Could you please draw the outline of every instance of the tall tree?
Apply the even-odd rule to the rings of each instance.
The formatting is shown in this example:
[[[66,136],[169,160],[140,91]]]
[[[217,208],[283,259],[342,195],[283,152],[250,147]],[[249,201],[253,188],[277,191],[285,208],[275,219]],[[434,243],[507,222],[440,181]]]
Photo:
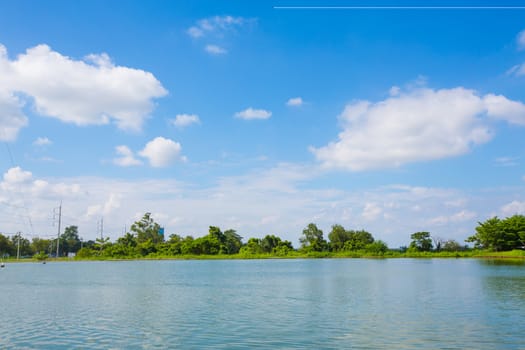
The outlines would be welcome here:
[[[151,216],[151,213],[147,212],[149,213],[145,213],[141,220],[137,221],[131,226],[130,230],[137,238],[137,242],[140,243],[146,242],[147,240],[151,240],[154,244],[159,243],[164,241],[164,236],[162,232],[159,224],[155,222]]]
[[[69,226],[65,228],[64,233],[60,237],[60,249],[65,253],[71,252],[76,253],[81,247],[81,241],[78,234],[78,226]]]
[[[330,247],[332,251],[338,251],[343,250],[344,247],[346,242],[351,239],[351,235],[348,231],[347,232],[343,226],[337,224],[332,226],[332,229],[328,236],[330,243]]]
[[[242,245],[242,236],[238,235],[236,231],[232,229],[231,229],[224,231],[225,240],[224,244],[226,248],[226,253],[229,254],[236,254],[239,252]]]
[[[412,234],[411,237],[412,240],[410,244],[410,248],[420,251],[431,251],[433,247],[432,240],[429,232],[422,231],[424,232],[417,232]]]
[[[356,250],[365,249],[366,246],[373,243],[374,241],[372,234],[364,230],[357,231],[349,231],[349,238],[344,247],[345,250]]]
[[[128,232],[123,236],[118,238],[117,240],[117,244],[120,244],[127,247],[136,247],[137,245],[137,241],[135,236],[129,232]]]
[[[17,233],[11,237],[11,244],[13,248],[13,255],[16,255],[18,253],[22,256],[28,256],[33,255],[32,253],[31,244],[29,240],[23,237],[22,237],[21,233]]]
[[[13,255],[14,248],[11,241],[10,241],[8,237],[3,235],[0,232],[0,257]]]
[[[476,234],[467,238],[466,242],[473,242],[476,248],[483,248],[498,251],[512,250],[513,249],[519,248],[525,245],[525,216],[521,215],[515,215],[513,216],[502,220],[495,216],[483,222],[479,222],[476,228]]]
[[[303,230],[302,235],[300,238],[300,242],[303,249],[307,250],[316,251],[323,251],[327,250],[328,245],[326,241],[323,237],[323,231],[318,228],[315,223],[311,223]]]
[[[31,244],[33,253],[48,253],[50,250],[50,245],[53,243],[48,239],[44,239],[36,237],[34,237]]]

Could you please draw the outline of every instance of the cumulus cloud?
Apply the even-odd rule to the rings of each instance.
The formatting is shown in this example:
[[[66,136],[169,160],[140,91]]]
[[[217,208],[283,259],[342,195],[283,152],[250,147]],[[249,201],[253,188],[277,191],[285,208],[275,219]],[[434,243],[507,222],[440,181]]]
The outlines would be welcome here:
[[[114,148],[119,157],[113,159],[114,164],[124,167],[142,165],[142,161],[141,161],[135,157],[134,153],[127,146],[123,145],[120,145]]]
[[[3,178],[5,180],[1,183],[5,186],[9,186],[15,184],[25,183],[31,180],[32,178],[32,174],[31,172],[22,170],[20,167],[15,167],[8,169],[8,171],[4,174]]]
[[[198,115],[194,114],[178,114],[180,115],[176,115],[175,119],[170,120],[170,123],[175,126],[181,128],[186,127],[193,124],[200,124],[200,119]]]
[[[291,98],[287,101],[286,105],[288,106],[297,107],[302,106],[304,102],[302,98],[300,97],[294,97],[296,98]]]
[[[366,203],[362,213],[361,216],[367,220],[374,220],[378,218],[383,212],[382,208],[377,204],[375,203]]]
[[[518,34],[516,40],[518,49],[521,50],[525,50],[525,30],[523,30],[519,33]]]
[[[107,54],[90,54],[82,60],[73,59],[52,50],[49,46],[43,44],[28,49],[13,60],[8,59],[6,48],[0,44],[0,113],[3,125],[7,125],[7,132],[0,136],[6,139],[13,139],[20,128],[27,124],[27,119],[21,111],[22,106],[29,101],[33,103],[37,113],[78,125],[100,125],[114,122],[119,128],[129,130],[139,130],[145,120],[153,109],[153,99],[165,96],[167,92],[159,81],[149,72],[113,64]]]
[[[51,185],[47,181],[39,179],[34,179],[32,172],[24,170],[19,167],[14,167],[9,169],[4,173],[2,182],[0,182],[0,190],[4,191],[7,193],[17,194],[17,197],[13,199],[14,202],[21,200],[22,194],[28,194],[34,196],[69,197],[77,195],[80,191],[80,187],[76,184],[71,184],[59,183]]]
[[[110,214],[117,209],[121,208],[121,195],[113,193],[110,194],[106,201],[102,204],[91,205],[87,209],[86,216],[89,218],[96,216],[106,216]]]
[[[38,146],[44,146],[51,145],[52,143],[52,142],[49,138],[45,137],[38,137],[33,143],[33,145]]]
[[[407,163],[439,159],[461,155],[469,152],[473,146],[488,142],[493,136],[487,117],[521,125],[525,124],[525,104],[510,100],[503,96],[491,94],[480,96],[473,90],[459,88],[435,90],[427,88],[419,88],[406,92],[397,91],[395,95],[379,102],[357,101],[348,104],[339,117],[343,128],[337,140],[323,147],[310,149],[325,168],[339,168],[353,171],[397,167]]]
[[[227,15],[225,16],[214,16],[198,20],[194,25],[187,29],[186,33],[191,37],[195,39],[202,39],[204,38],[211,39],[215,42],[224,42],[226,37],[230,34],[235,32],[239,29],[247,26],[251,24],[256,23],[255,19],[236,17]],[[215,44],[208,44],[203,48],[206,52],[212,55],[223,55],[229,52],[222,46]]]
[[[501,95],[488,94],[483,97],[484,108],[485,106],[487,113],[491,117],[498,119],[504,120],[512,124],[521,125],[525,125],[525,106],[522,102],[509,100],[505,97]]]
[[[181,155],[181,144],[172,140],[161,137],[157,137],[146,144],[145,148],[138,154],[143,157],[148,159],[151,166],[154,167],[165,167],[171,165],[177,161],[186,161],[186,157]]]
[[[254,169],[246,173],[220,177],[204,186],[196,186],[195,182],[184,183],[171,179],[112,179],[101,177],[85,177],[36,179],[25,169],[11,169],[0,175],[0,219],[4,232],[16,232],[21,229],[17,215],[26,213],[13,205],[24,205],[19,199],[24,195],[36,233],[56,232],[49,219],[52,209],[63,199],[64,226],[77,225],[83,239],[95,239],[94,218],[103,216],[106,230],[114,240],[125,232],[124,228],[147,212],[152,212],[169,234],[173,233],[197,236],[206,235],[210,224],[226,229],[233,228],[243,237],[261,237],[267,233],[274,233],[297,244],[302,231],[309,222],[314,222],[327,233],[335,222],[349,229],[364,229],[393,247],[409,244],[411,232],[428,231],[434,236],[461,241],[471,235],[478,221],[484,220],[509,203],[508,198],[524,198],[524,187],[471,190],[465,191],[453,189],[399,185],[346,189],[334,189],[330,187],[308,186],[308,182],[324,174],[315,166],[292,164],[280,164],[275,167]],[[509,215],[515,214],[517,209],[510,209]]]
[[[209,44],[205,46],[205,51],[210,54],[215,55],[219,55],[226,54],[228,51],[224,48],[217,45]]]
[[[436,225],[434,226],[440,226],[454,223],[469,222],[473,220],[477,216],[476,212],[468,210],[462,210],[447,216],[445,215],[434,217],[427,221],[430,226]]]
[[[272,112],[262,109],[254,109],[250,107],[242,111],[235,113],[235,117],[241,119],[247,120],[260,119],[268,119],[272,116]]]
[[[515,200],[511,202],[504,205],[500,208],[500,211],[504,217],[508,217],[517,214],[525,215],[525,201],[519,201]]]
[[[0,77],[0,126],[1,124],[0,133],[0,141],[12,141],[16,140],[19,130],[28,124],[28,120],[21,110],[22,104],[18,97],[17,97],[12,93],[5,90],[5,86],[1,86],[2,82],[1,75]],[[1,44],[0,47],[0,60],[2,60],[1,53]],[[0,74],[2,74],[1,63],[0,63]]]
[[[235,29],[236,27],[240,27],[252,20],[241,17],[235,17],[227,15],[228,16],[215,16],[198,20],[195,25],[191,26],[187,31],[188,35],[194,38],[199,38],[207,36],[213,34],[220,35],[225,32]]]

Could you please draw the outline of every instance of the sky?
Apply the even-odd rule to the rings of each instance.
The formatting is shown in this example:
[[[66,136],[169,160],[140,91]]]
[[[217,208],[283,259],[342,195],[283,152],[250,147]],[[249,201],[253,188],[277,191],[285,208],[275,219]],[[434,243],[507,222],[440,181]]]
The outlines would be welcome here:
[[[204,236],[211,225],[235,230],[246,239],[274,234],[297,245],[302,231],[311,221],[324,231],[326,237],[334,223],[353,230],[364,229],[394,248],[409,244],[412,232],[427,231],[442,239],[464,240],[475,232],[476,224],[493,216],[506,217],[525,212],[525,1],[431,1],[424,4],[408,1],[295,0],[63,1],[0,0],[0,232],[9,235],[19,232],[26,237],[54,238],[58,231],[58,209],[61,205],[61,228],[76,224],[83,240],[96,239],[101,233],[115,240],[147,211],[169,234]]]

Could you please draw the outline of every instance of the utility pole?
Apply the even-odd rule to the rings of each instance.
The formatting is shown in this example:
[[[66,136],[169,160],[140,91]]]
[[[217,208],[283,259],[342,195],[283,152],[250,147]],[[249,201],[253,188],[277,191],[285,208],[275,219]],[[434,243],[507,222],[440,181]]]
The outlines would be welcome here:
[[[18,235],[17,244],[17,260],[19,260],[20,254],[20,244],[21,232],[18,232],[17,235]]]
[[[60,257],[59,256],[59,243],[61,228],[61,214],[62,200],[60,203],[60,206],[57,208],[55,208],[53,213],[54,215],[53,219],[55,220],[56,216],[56,210],[58,209],[58,228],[57,239],[56,258]]]

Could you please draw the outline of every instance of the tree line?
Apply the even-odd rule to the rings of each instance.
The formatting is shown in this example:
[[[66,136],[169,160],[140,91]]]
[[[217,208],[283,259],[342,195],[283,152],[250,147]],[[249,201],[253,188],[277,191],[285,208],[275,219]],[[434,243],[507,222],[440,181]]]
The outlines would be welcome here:
[[[219,227],[211,226],[207,235],[197,238],[172,234],[165,240],[163,229],[155,222],[150,213],[145,213],[143,217],[132,225],[129,231],[114,242],[110,242],[109,237],[86,241],[80,239],[77,226],[67,226],[59,238],[59,256],[66,256],[70,253],[74,253],[80,258],[128,258],[209,255],[232,255],[239,254],[246,257],[263,255],[286,256],[297,253],[311,255],[325,256],[357,252],[367,255],[380,256],[392,251],[385,242],[375,239],[370,232],[363,230],[349,230],[338,224],[333,225],[326,239],[322,230],[313,223],[308,224],[304,229],[299,239],[300,247],[296,249],[291,242],[274,235],[267,235],[262,238],[249,238],[244,244],[243,239],[233,228],[222,232]],[[494,217],[478,224],[475,234],[467,238],[466,242],[473,243],[475,249],[484,249],[494,251],[501,251],[517,249],[525,249],[525,215],[515,215],[505,219]],[[5,257],[9,256],[34,257],[44,259],[56,253],[57,239],[43,239],[35,237],[30,241],[19,234],[9,237],[0,234],[0,256]],[[410,235],[411,240],[408,247],[400,247],[397,251],[410,253],[419,252],[457,252],[472,249],[454,240],[446,240],[432,236],[429,232],[421,231]]]

